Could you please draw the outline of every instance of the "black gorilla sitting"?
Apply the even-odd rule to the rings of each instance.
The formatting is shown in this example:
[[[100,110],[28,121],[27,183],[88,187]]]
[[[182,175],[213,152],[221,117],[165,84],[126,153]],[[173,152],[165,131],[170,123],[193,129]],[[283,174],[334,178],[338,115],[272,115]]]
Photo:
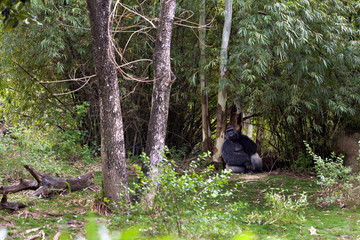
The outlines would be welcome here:
[[[226,164],[226,169],[232,170],[232,172],[237,173],[241,173],[262,172],[262,161],[258,154],[256,153],[257,149],[256,143],[246,136],[237,131],[232,127],[231,127],[226,130],[225,141],[222,147],[222,153],[224,160]]]

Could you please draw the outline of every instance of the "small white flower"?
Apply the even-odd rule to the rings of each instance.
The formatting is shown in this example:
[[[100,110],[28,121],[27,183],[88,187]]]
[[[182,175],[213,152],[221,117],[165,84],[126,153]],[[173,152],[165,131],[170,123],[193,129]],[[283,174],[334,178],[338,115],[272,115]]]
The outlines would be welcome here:
[[[310,235],[319,235],[315,232],[318,231],[313,227],[311,225],[310,231]]]

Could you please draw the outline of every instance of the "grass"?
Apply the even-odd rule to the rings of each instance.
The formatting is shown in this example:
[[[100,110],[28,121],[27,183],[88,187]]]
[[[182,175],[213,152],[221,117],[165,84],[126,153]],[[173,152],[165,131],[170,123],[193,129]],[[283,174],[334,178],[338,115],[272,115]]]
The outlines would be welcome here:
[[[5,227],[8,231],[8,239],[23,239],[38,235],[40,239],[45,235],[44,239],[53,239],[57,233],[66,231],[74,238],[80,235],[84,236],[85,223],[90,212],[95,212],[95,217],[109,226],[111,217],[98,214],[96,200],[100,193],[101,174],[99,161],[95,161],[90,164],[80,160],[71,162],[59,160],[54,155],[45,155],[38,151],[35,155],[24,148],[20,151],[14,142],[8,142],[8,151],[0,153],[0,185],[8,185],[16,183],[20,178],[33,179],[22,166],[25,163],[39,167],[39,170],[50,174],[55,177],[70,177],[77,176],[90,170],[95,170],[95,180],[96,186],[77,192],[73,192],[67,195],[59,195],[49,199],[45,199],[28,197],[28,191],[8,195],[8,201],[17,201],[25,203],[28,207],[18,211],[0,210],[0,229]],[[230,203],[241,201],[249,205],[243,212],[244,216],[256,211],[266,211],[264,193],[271,192],[281,192],[285,195],[296,199],[304,191],[308,195],[309,206],[304,210],[306,221],[296,224],[273,224],[269,225],[247,224],[240,220],[236,222],[238,228],[252,232],[260,239],[360,239],[360,209],[356,206],[342,209],[337,206],[327,207],[320,207],[316,203],[318,189],[315,177],[295,175],[285,172],[276,174],[244,175],[231,175],[230,181],[224,188],[235,189],[232,196],[218,198],[218,206],[214,206],[214,209],[220,208]],[[213,236],[213,239],[225,239],[220,236]],[[192,238],[187,235],[183,238]]]
[[[88,188],[86,191],[74,192],[68,195],[61,195],[49,200],[47,199],[34,199],[26,197],[26,193],[14,194],[8,197],[13,201],[18,201],[25,202],[28,206],[26,209],[15,212],[5,211],[0,211],[0,225],[7,226],[10,239],[21,239],[38,233],[43,231],[47,239],[52,239],[57,232],[67,230],[71,235],[75,236],[83,231],[87,213],[95,211],[94,200],[95,192]],[[305,211],[306,220],[303,224],[273,225],[243,224],[242,229],[247,229],[254,233],[261,239],[267,238],[274,239],[360,239],[360,212],[358,208],[346,209],[341,209],[337,207],[322,208],[315,205],[315,200],[310,198],[311,204]],[[315,193],[317,187],[314,183],[314,179],[298,179],[297,177],[281,176],[264,176],[263,178],[249,182],[248,180],[239,178],[240,179],[231,180],[226,187],[230,188],[237,184],[239,191],[230,199],[220,199],[220,205],[233,201],[242,201],[248,203],[247,213],[264,208],[264,192],[270,190],[281,188],[285,194],[290,195],[299,192],[306,192],[310,195]],[[97,215],[98,218],[108,222],[109,217]],[[316,235],[310,235],[310,229],[316,229]]]
[[[305,192],[309,197],[309,205],[305,210],[306,221],[301,224],[291,224],[279,226],[275,225],[261,225],[253,224],[248,226],[250,230],[258,235],[260,239],[266,238],[293,239],[360,239],[360,209],[356,207],[348,209],[341,209],[337,206],[323,208],[316,205],[316,193],[318,189],[314,178],[300,178],[296,176],[267,176],[261,179],[252,181],[245,180],[240,178],[236,180],[232,180],[229,184],[229,186],[243,183],[238,193],[238,199],[249,204],[249,208],[245,210],[249,213],[258,209],[262,209],[265,203],[263,195],[264,191],[270,191],[274,190],[283,191],[285,195],[291,196],[298,193]],[[315,235],[309,235],[312,228],[317,230]]]

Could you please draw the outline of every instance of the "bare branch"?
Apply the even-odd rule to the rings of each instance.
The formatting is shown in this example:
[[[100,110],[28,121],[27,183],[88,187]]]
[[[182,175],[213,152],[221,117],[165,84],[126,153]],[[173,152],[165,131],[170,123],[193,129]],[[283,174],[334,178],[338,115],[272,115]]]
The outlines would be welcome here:
[[[121,100],[124,99],[129,96],[135,92],[137,85],[138,87],[138,82],[133,89],[133,90],[129,92],[129,93],[122,97],[121,96]]]
[[[62,80],[46,81],[38,81],[38,83],[43,84],[61,83],[66,82],[77,81],[88,82],[89,80],[91,78],[96,76],[95,73],[94,75],[82,77],[80,78],[74,78]],[[83,81],[81,81],[85,79],[89,79],[87,80]]]
[[[64,95],[71,94],[80,90],[87,85],[91,78],[96,76],[97,75],[93,75],[89,77],[87,81],[86,79],[86,82],[78,88],[72,91],[71,91],[64,93],[52,94],[55,96],[59,96]]]
[[[124,64],[118,66],[121,68],[134,63],[138,62],[147,61],[152,63],[153,60],[149,59],[137,59],[139,60],[135,60]]]
[[[115,4],[114,10],[114,12],[117,6],[115,5],[119,5],[121,6],[130,12],[134,14],[139,16],[149,23],[150,23],[150,24],[153,28],[157,28],[156,27],[154,24],[154,23],[144,16],[130,9],[119,1],[120,0],[117,0]]]

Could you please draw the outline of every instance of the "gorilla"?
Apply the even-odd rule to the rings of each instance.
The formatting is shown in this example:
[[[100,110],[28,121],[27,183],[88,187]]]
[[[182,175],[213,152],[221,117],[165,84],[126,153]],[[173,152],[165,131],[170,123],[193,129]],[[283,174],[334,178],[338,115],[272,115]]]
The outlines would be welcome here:
[[[225,141],[222,147],[222,153],[224,160],[226,164],[226,169],[231,170],[235,173],[245,173],[262,172],[262,161],[260,157],[256,152],[257,151],[257,147],[256,143],[246,136],[237,131],[233,127],[229,127],[226,131],[225,136]]]

